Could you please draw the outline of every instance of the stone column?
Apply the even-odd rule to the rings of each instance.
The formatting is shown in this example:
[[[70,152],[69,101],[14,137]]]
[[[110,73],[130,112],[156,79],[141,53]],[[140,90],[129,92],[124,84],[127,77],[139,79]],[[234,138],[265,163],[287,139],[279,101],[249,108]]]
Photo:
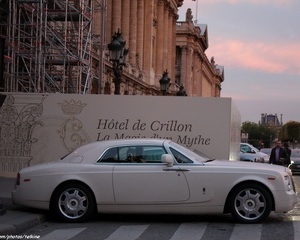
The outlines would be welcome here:
[[[157,78],[161,77],[163,72],[165,69],[163,71],[163,58],[164,38],[164,4],[163,0],[158,0],[157,5],[157,25],[156,44],[156,64],[155,71]]]
[[[106,43],[110,43],[111,42],[111,38],[114,32],[112,30],[112,3],[111,1],[107,1],[106,18],[106,37],[105,41]]]
[[[216,85],[215,80],[213,77],[211,92],[211,97],[215,97],[216,93]]]
[[[138,18],[137,25],[137,56],[139,64],[139,67],[143,68],[143,59],[144,51],[143,53],[144,39],[144,22],[145,18],[144,9],[144,0],[138,0],[137,7],[137,20]]]
[[[155,38],[155,26],[153,25],[155,21],[154,20],[153,0],[145,0],[144,6],[145,10],[144,15],[145,15],[144,28],[144,42],[143,53],[144,51],[143,60],[144,60],[143,65],[143,69],[145,76],[144,80],[145,80],[150,84],[154,84],[154,79],[151,73],[153,70],[154,59],[155,55],[153,51],[154,51],[154,43],[153,39]]]
[[[192,86],[192,95],[190,96],[200,96],[198,95],[199,93],[199,71],[198,73],[199,69],[199,63],[198,56],[197,52],[194,51],[193,58],[193,64],[192,62],[193,68],[193,74],[192,79],[193,77]]]
[[[176,81],[175,80],[173,76],[174,75],[173,62],[173,54],[176,49],[174,49],[175,44],[174,46],[173,29],[173,23],[172,10],[169,6],[167,15],[168,17],[167,23],[168,21],[168,25],[167,32],[166,30],[168,41],[167,39],[167,44],[166,46],[168,50],[167,54],[167,58],[168,62],[167,68],[170,74],[169,73],[169,78],[170,76],[172,82]]]
[[[118,31],[118,29],[121,29],[121,22],[122,6],[120,3],[120,0],[111,0],[112,2],[112,19],[111,17],[112,25],[112,33],[113,33]]]
[[[199,59],[198,62],[199,66],[196,68],[198,68],[197,75],[197,85],[199,86],[198,89],[198,93],[197,91],[198,96],[202,97],[200,96],[202,96],[202,91],[203,77],[203,73],[202,75],[203,69],[203,58],[200,52],[200,55],[198,59]]]
[[[187,68],[186,77],[186,85],[185,87],[187,91],[190,94],[188,95],[192,95],[192,80],[191,82],[192,75],[191,70],[192,72],[192,65],[193,61],[192,63],[193,53],[193,48],[190,46],[188,46],[187,51],[187,60],[186,64]]]
[[[129,40],[130,22],[130,13],[131,15],[130,8],[130,0],[123,0],[122,3],[122,8],[121,25],[121,30],[123,38],[126,42],[126,46],[124,47],[128,48]]]
[[[169,49],[169,45],[171,45],[169,33],[169,11],[168,7],[165,6],[164,11],[164,22],[163,39],[163,60],[162,64],[163,66],[163,70],[168,70],[169,73],[171,69],[168,69],[169,65],[168,64],[170,56]]]
[[[93,2],[93,13],[92,30],[92,34],[95,35],[100,36],[101,32],[102,20],[102,16],[101,5],[97,2]]]
[[[130,0],[130,13],[131,11],[130,18],[130,25],[129,44],[129,61],[132,67],[136,65],[136,58],[137,34],[137,2],[136,0],[132,0],[131,2]]]
[[[187,47],[185,46],[182,47],[181,56],[181,82],[183,85],[189,96],[190,92],[188,92],[186,78],[187,80]]]
[[[176,61],[176,23],[177,19],[173,12],[171,18],[172,31],[171,36],[172,34],[172,38],[171,55],[172,55],[171,62],[171,80],[172,78],[174,83],[175,81],[176,69],[175,65]]]

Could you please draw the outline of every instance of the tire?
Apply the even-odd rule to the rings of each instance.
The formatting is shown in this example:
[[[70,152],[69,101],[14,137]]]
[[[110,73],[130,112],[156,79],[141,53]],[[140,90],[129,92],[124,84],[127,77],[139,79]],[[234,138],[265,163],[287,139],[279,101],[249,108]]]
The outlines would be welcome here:
[[[65,222],[84,222],[92,218],[95,212],[96,208],[94,197],[90,190],[82,184],[69,183],[62,186],[57,189],[54,193],[51,202],[51,206],[50,210],[54,213],[56,217]]]
[[[268,217],[271,211],[272,207],[272,199],[270,193],[263,187],[257,184],[245,184],[237,187],[231,194],[230,200],[231,214],[235,220],[241,223],[257,223],[261,222]]]

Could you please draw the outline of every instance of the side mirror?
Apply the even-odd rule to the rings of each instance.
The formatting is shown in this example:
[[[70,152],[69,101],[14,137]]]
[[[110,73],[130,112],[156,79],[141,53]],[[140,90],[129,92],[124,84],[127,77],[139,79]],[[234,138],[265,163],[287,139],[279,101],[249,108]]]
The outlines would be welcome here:
[[[163,154],[161,157],[161,162],[165,163],[167,166],[168,167],[172,167],[174,163],[173,156],[170,154]]]

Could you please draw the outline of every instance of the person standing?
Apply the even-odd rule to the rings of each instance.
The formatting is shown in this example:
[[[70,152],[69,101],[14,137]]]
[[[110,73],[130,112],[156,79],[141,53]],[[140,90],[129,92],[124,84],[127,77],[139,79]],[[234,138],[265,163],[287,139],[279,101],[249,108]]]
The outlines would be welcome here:
[[[287,157],[286,155],[286,157],[285,166],[289,166],[290,162],[291,164],[291,158],[290,160],[291,154],[291,149],[289,147],[288,143],[284,143],[283,146],[284,150],[285,149]]]
[[[270,156],[269,161],[270,164],[283,165],[284,165],[284,160],[286,159],[287,155],[287,154],[285,150],[282,146],[282,145],[281,141],[277,141],[276,144],[276,146],[272,148]]]

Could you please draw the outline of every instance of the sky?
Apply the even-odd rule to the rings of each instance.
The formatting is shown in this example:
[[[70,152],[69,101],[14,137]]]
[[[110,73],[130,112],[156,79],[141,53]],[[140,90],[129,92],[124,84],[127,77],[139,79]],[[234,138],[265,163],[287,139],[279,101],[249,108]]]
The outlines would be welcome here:
[[[199,24],[207,24],[209,47],[205,52],[209,60],[213,55],[217,65],[224,66],[225,80],[222,84],[221,97],[228,97],[232,98],[240,113],[242,122],[248,121],[259,123],[262,113],[273,114],[282,115],[283,124],[289,121],[300,121],[300,0],[200,0],[196,1],[184,0],[183,4],[179,9],[179,21],[184,21],[186,10],[191,7],[193,18]]]

